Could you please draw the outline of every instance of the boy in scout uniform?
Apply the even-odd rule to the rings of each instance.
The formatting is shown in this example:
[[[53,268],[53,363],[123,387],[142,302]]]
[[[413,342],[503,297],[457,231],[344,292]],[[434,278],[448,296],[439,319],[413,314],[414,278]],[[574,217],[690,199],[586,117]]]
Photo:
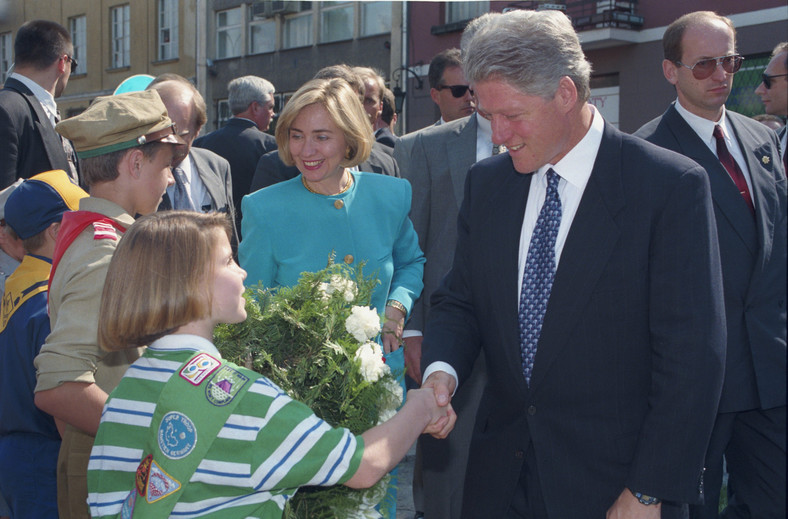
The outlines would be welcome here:
[[[58,234],[50,279],[49,305],[52,330],[35,361],[37,372],[35,405],[66,424],[58,462],[58,508],[61,519],[88,518],[86,472],[89,455],[108,393],[116,386],[128,366],[140,356],[139,350],[108,353],[97,346],[98,313],[107,267],[122,234],[134,221],[134,216],[154,213],[167,187],[174,182],[170,169],[176,145],[184,145],[157,92],[145,91],[98,98],[84,113],[58,123],[56,130],[72,142],[83,167],[83,179],[91,196],[80,201],[79,210],[65,216]]]
[[[56,465],[61,438],[52,417],[36,408],[33,401],[33,392],[36,382],[33,360],[50,332],[50,324],[47,312],[47,284],[58,231],[63,214],[78,208],[79,200],[89,195],[73,183],[65,171],[55,170],[36,175],[21,182],[5,204],[6,232],[10,232],[23,243],[24,255],[21,263],[6,282],[0,319],[0,404],[0,491],[9,502],[12,517],[58,518],[56,496]]]

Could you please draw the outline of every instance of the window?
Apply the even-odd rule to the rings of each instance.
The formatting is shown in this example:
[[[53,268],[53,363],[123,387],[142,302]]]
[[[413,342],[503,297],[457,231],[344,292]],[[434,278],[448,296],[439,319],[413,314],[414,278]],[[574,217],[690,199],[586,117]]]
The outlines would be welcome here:
[[[446,24],[473,19],[485,13],[489,10],[489,1],[471,1],[467,2],[446,2]]]
[[[130,19],[129,4],[124,5],[111,8],[111,53],[111,68],[117,68],[126,67],[130,66]]]
[[[276,34],[276,21],[270,18],[259,21],[250,22],[250,40],[249,44],[250,54],[272,52],[275,50]]]
[[[179,58],[178,47],[179,19],[178,14],[178,0],[159,0],[158,11],[158,60],[168,60]]]
[[[229,103],[227,99],[217,101],[217,129],[222,128],[232,116],[231,111],[229,107]]]
[[[222,58],[236,57],[242,55],[242,16],[241,7],[220,11],[216,13],[216,23],[217,39],[216,58]]]
[[[292,48],[312,45],[313,41],[312,18],[312,13],[309,12],[285,18],[283,26],[283,48]]]
[[[367,36],[391,32],[392,1],[381,1],[379,2],[362,2],[361,6],[362,10],[361,15],[361,36]]]
[[[352,39],[353,35],[354,23],[353,4],[349,3],[343,3],[339,4],[332,2],[323,2],[320,14],[321,25],[320,27],[321,33],[320,42],[329,42]]]
[[[87,49],[86,40],[86,16],[85,15],[74,17],[68,19],[69,30],[74,50],[73,56],[79,64],[79,68],[76,70],[76,74],[83,74],[87,72],[87,58],[86,53]]]
[[[5,81],[13,59],[13,49],[12,32],[6,32],[1,34],[0,35],[0,83]]]

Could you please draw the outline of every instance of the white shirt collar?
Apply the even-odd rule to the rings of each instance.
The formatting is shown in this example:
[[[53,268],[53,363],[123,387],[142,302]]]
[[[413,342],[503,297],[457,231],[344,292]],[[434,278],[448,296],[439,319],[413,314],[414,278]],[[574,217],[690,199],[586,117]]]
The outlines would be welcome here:
[[[601,142],[604,130],[604,120],[601,115],[593,106],[589,104],[593,116],[590,128],[582,139],[556,164],[546,164],[537,170],[537,174],[545,174],[548,169],[552,168],[560,177],[579,189],[584,190],[592,171]]]
[[[712,121],[692,113],[682,106],[677,98],[674,106],[678,112],[701,139],[710,147],[716,150],[716,142],[713,135],[714,125],[720,125],[727,142],[729,141],[730,133],[727,128],[726,121],[726,110],[724,104],[722,107],[722,114],[718,122]]]
[[[16,73],[12,73],[10,77],[19,81],[29,88],[33,94],[53,119],[57,113],[57,105],[52,94],[46,90],[37,83],[26,76]]]
[[[169,334],[153,342],[149,347],[150,349],[157,350],[176,351],[180,350],[201,351],[208,353],[218,358],[222,357],[213,343],[200,336],[188,334]]]

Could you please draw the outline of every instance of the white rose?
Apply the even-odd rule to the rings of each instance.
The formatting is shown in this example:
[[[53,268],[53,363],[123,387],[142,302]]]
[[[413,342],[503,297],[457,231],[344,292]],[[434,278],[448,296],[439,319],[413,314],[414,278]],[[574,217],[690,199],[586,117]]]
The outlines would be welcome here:
[[[366,342],[359,347],[355,354],[355,359],[359,361],[361,373],[364,379],[369,382],[375,382],[379,380],[381,376],[390,373],[390,369],[385,363],[383,359],[383,354],[379,344],[372,342]]]
[[[374,309],[367,307],[355,306],[351,309],[351,313],[346,320],[345,325],[346,330],[358,341],[362,343],[376,336],[380,333],[380,318]]]

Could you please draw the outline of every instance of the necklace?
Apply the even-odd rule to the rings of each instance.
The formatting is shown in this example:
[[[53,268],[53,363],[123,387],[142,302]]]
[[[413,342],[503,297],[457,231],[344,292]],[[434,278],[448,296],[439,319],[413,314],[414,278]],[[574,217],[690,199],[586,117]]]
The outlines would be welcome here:
[[[348,180],[344,188],[343,188],[337,193],[328,195],[324,193],[319,192],[311,188],[308,184],[303,175],[301,177],[302,183],[307,190],[312,193],[321,195],[326,196],[335,196],[346,192],[352,185],[354,181],[354,177],[350,174],[348,170],[345,170],[348,176]]]

